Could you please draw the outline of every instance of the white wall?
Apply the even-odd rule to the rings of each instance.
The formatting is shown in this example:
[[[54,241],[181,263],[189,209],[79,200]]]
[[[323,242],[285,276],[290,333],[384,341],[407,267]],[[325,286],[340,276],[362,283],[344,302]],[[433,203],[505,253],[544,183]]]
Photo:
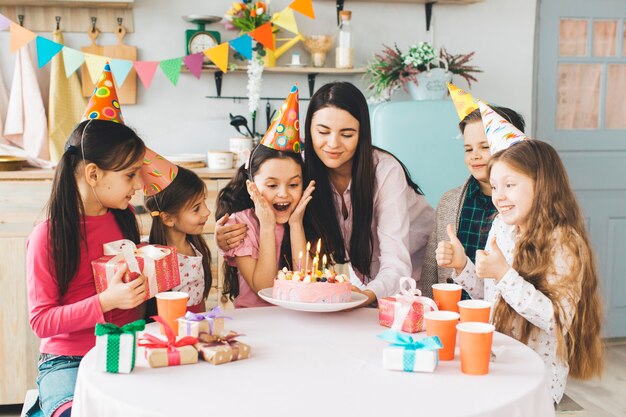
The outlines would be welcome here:
[[[433,9],[434,46],[444,46],[452,53],[476,52],[474,63],[484,70],[471,90],[474,95],[490,102],[508,106],[521,112],[531,127],[532,90],[536,0],[487,0],[468,5],[435,5]],[[212,74],[203,74],[199,81],[188,73],[182,73],[177,87],[173,86],[158,69],[150,90],[145,90],[138,79],[138,105],[122,107],[126,123],[135,128],[151,147],[164,154],[184,152],[204,152],[209,149],[228,149],[228,138],[237,134],[229,124],[228,112],[248,116],[246,102],[235,103],[231,100],[217,100],[204,98],[216,94]],[[139,58],[145,60],[159,60],[184,55],[184,30],[193,27],[180,17],[190,13],[221,15],[229,8],[232,0],[135,0],[135,32],[126,36],[125,43],[139,47]],[[420,4],[362,3],[347,0],[345,8],[353,11],[353,30],[357,39],[355,57],[357,66],[361,66],[385,44],[392,45],[395,41],[402,50],[421,40],[426,40],[424,6]],[[336,31],[335,1],[314,0],[315,20],[296,14],[302,34],[332,34]],[[299,81],[302,97],[309,97],[306,75],[264,74],[262,92],[263,96],[284,96],[293,82]],[[9,52],[9,32],[0,32],[0,71],[8,89],[12,78],[14,56]],[[222,88],[222,95],[246,95],[246,74],[225,74]],[[65,33],[66,45],[77,49],[90,43],[86,33]],[[318,76],[317,85],[336,79],[350,80],[364,88],[367,84],[359,77]],[[300,50],[304,62],[310,59],[299,45],[280,59],[278,64],[289,61],[290,52]],[[256,129],[265,130],[264,102],[262,102]],[[284,9],[291,0],[273,0],[271,6],[274,11]],[[98,42],[104,44],[115,44],[117,39],[111,34],[103,34]],[[237,36],[236,31],[226,31],[219,25],[223,38],[231,39]],[[47,68],[39,70],[43,88],[46,89]],[[393,100],[405,100],[409,97],[401,91]],[[308,103],[301,102],[302,119]],[[466,86],[461,78],[454,78],[457,84]],[[50,33],[39,33],[50,39]],[[331,65],[334,57],[329,56]]]

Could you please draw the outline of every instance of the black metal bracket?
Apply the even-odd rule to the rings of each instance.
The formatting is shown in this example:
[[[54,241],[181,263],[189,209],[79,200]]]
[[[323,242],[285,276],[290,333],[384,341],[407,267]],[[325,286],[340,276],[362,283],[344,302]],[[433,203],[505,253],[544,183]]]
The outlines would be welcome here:
[[[425,3],[425,7],[426,27],[426,31],[430,31],[430,26],[432,18],[432,13],[433,5],[438,1],[435,1],[431,2]]]
[[[222,96],[221,95],[221,92],[223,76],[224,73],[222,71],[218,71],[214,73],[215,80],[216,92],[218,97]]]
[[[319,74],[317,73],[310,73],[307,75],[308,81],[309,93],[309,97],[312,97],[315,90],[315,86],[316,76]]]
[[[344,8],[344,0],[336,0],[336,5],[337,23],[338,27],[340,23],[340,19],[339,14]]]

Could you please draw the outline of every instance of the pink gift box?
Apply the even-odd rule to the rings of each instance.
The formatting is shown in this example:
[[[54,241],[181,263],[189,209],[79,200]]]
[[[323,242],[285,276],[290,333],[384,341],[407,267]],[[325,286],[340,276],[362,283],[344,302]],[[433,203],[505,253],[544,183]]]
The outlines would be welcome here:
[[[414,333],[426,330],[425,329],[425,322],[423,318],[424,312],[424,305],[418,302],[413,302],[405,319],[400,330],[409,333]],[[379,312],[379,324],[386,327],[392,327],[395,318],[396,306],[401,303],[394,297],[387,297],[378,300]]]
[[[122,281],[129,282],[137,278],[141,271],[146,277],[146,300],[161,292],[169,290],[180,285],[180,278],[176,248],[162,245],[140,245],[135,247],[131,241],[119,241],[105,244],[105,255],[93,261],[92,266],[97,294],[107,290],[108,282],[125,263],[129,264],[121,249],[122,244],[132,246],[132,259],[130,263],[136,262],[139,271],[133,271],[134,267],[129,265]],[[119,254],[107,254],[115,251],[120,248]],[[130,253],[127,249],[126,257]]]

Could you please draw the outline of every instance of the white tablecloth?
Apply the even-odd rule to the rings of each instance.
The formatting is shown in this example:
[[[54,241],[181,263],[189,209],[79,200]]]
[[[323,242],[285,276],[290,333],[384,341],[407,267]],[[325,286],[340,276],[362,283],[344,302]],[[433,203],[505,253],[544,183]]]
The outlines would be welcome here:
[[[438,416],[548,417],[555,415],[543,362],[533,350],[513,339],[498,333],[494,334],[494,348],[504,348],[486,376],[472,376],[461,373],[458,351],[454,361],[440,361],[435,373],[410,373],[389,371],[382,368],[382,351],[386,344],[375,336],[387,329],[378,325],[377,310],[366,308],[337,313],[305,313],[270,307],[227,311],[235,319],[227,322],[227,327],[247,335],[238,339],[251,345],[251,358],[216,366],[201,361],[197,364],[165,368],[149,368],[140,349],[135,370],[130,374],[109,374],[96,370],[95,348],[87,354],[80,365],[72,413],[74,417],[168,417],[209,415],[234,417],[241,416],[303,417],[342,416]],[[158,329],[151,323],[146,330],[154,334]]]

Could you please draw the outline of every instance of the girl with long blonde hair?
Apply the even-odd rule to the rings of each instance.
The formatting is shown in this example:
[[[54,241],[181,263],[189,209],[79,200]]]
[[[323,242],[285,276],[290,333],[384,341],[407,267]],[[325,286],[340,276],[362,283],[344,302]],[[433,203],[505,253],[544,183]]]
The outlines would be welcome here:
[[[551,376],[551,390],[554,401],[558,403],[562,398],[568,374],[578,379],[588,379],[601,374],[603,366],[603,354],[601,340],[601,305],[598,288],[599,281],[593,253],[585,227],[583,216],[569,183],[565,169],[556,151],[545,142],[531,140],[521,142],[495,154],[489,162],[490,183],[493,191],[492,199],[499,213],[494,221],[485,251],[477,251],[475,266],[466,256],[461,244],[448,224],[449,241],[439,242],[435,257],[440,266],[454,268],[453,280],[465,288],[473,297],[494,302],[493,320],[497,330],[514,337],[534,349],[544,361]]]

